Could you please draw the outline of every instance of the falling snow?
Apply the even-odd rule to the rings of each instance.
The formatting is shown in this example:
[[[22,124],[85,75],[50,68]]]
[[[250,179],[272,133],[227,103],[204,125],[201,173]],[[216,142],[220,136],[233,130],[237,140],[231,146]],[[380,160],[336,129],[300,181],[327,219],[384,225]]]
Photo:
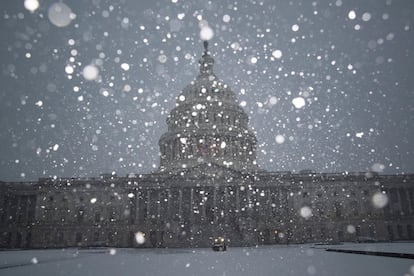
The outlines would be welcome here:
[[[33,12],[39,8],[40,4],[39,4],[38,0],[25,0],[24,3],[24,7],[31,12]]]
[[[208,23],[205,23],[205,25],[201,26],[200,35],[200,39],[203,40],[207,41],[212,39],[214,35],[214,33],[213,29],[209,26],[208,27]]]
[[[356,19],[356,12],[354,10],[350,10],[348,14],[348,18],[352,20]]]
[[[99,75],[99,69],[94,65],[89,65],[85,66],[82,73],[84,78],[89,81],[97,79],[97,78]],[[125,70],[124,67],[123,69]]]
[[[310,207],[306,206],[305,206],[301,208],[300,211],[300,216],[306,219],[309,219],[312,215],[312,211]]]
[[[388,199],[387,195],[381,192],[378,192],[374,194],[372,198],[372,203],[375,208],[383,208],[387,205],[388,201]]]
[[[35,257],[34,256],[31,260],[32,265],[33,264],[37,264],[38,262],[37,258]]]
[[[135,239],[138,244],[142,244],[145,243],[145,234],[142,232],[139,231],[135,233]]]
[[[56,26],[59,27],[65,27],[69,25],[74,18],[75,17],[71,9],[65,4],[61,2],[59,3],[55,3],[50,6],[48,12],[48,17],[51,23]]]
[[[124,71],[128,71],[130,68],[130,67],[128,63],[123,63],[122,62],[121,67]]]
[[[273,57],[278,58],[276,59],[280,59],[282,56],[282,51],[280,50],[274,50],[272,53]]]
[[[254,1],[150,1],[144,5],[133,1],[114,4],[110,1],[25,1],[3,1],[1,14],[2,100],[0,165],[1,171],[0,180],[28,181],[39,178],[80,177],[128,175],[132,179],[142,173],[158,171],[160,160],[158,140],[166,130],[172,109],[191,102],[191,110],[179,123],[192,124],[203,130],[203,122],[231,122],[235,126],[227,130],[239,136],[237,126],[243,118],[257,138],[257,167],[266,171],[314,177],[313,172],[336,173],[346,176],[359,171],[368,179],[380,175],[394,174],[405,175],[414,172],[413,141],[414,99],[412,15],[414,11],[411,4],[395,1],[320,1],[283,1],[277,4]],[[394,206],[395,199],[378,180],[373,193],[353,190],[347,186],[337,194],[323,188],[308,195],[304,183],[295,183],[286,195],[300,197],[304,202],[291,207],[294,219],[313,223],[313,219],[325,216],[330,207],[338,218],[347,207],[357,217],[364,208],[373,207],[372,217]],[[175,146],[183,148],[182,154],[231,152],[237,156],[246,145],[234,150],[229,141],[218,140],[208,145],[203,139],[195,141],[178,135]],[[215,82],[211,91],[204,87],[193,94],[183,93],[185,85],[197,77],[199,61],[205,51],[214,57],[214,75],[204,81]],[[245,184],[231,192],[248,193],[263,200],[248,202],[236,212],[249,212],[266,206],[276,218],[284,204],[264,205],[276,196]],[[104,206],[109,209],[111,201],[123,200],[132,202],[142,195],[129,191],[122,196],[111,193],[108,201],[91,193],[91,186],[85,185],[84,205]],[[248,118],[231,117],[218,111],[213,114],[204,113],[209,105],[227,106],[230,100],[218,101],[217,92],[230,97],[230,89],[235,95],[234,105],[246,113]],[[358,235],[362,218],[357,221],[346,222],[340,230],[343,235]],[[138,245],[143,245],[152,238],[140,228],[132,230],[131,235]],[[208,190],[196,195],[207,200],[190,211],[197,215],[209,202]],[[305,266],[301,274],[318,275],[322,270],[313,263]],[[354,209],[342,197],[350,200],[362,196],[364,204]],[[42,259],[31,255],[24,261],[41,267]],[[332,206],[323,208],[316,203],[325,198],[333,200]],[[180,265],[189,271],[198,265],[185,259]],[[283,239],[290,234],[272,228],[272,235]],[[119,256],[119,250],[112,248],[105,254],[113,258]],[[120,214],[125,217],[131,215],[131,209],[121,209]],[[231,167],[233,161],[223,158],[222,165]],[[251,257],[253,250],[243,252],[243,258]],[[208,48],[204,50],[202,41],[208,41]],[[107,187],[116,188],[117,183],[109,183]]]
[[[306,104],[306,103],[303,97],[297,97],[292,100],[292,104],[293,104],[295,108],[299,109],[305,106]]]
[[[276,135],[275,139],[277,144],[283,144],[285,141],[285,137],[283,135],[277,134],[279,135]]]

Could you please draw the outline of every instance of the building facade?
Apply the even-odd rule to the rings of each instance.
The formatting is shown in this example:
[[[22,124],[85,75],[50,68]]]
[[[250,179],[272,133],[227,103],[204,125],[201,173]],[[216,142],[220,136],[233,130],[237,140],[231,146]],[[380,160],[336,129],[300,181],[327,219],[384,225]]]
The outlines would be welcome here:
[[[225,237],[230,246],[246,246],[262,244],[354,241],[369,240],[386,241],[414,239],[414,175],[379,175],[375,173],[316,173],[312,171],[303,171],[299,173],[262,171],[256,164],[256,137],[248,127],[248,117],[238,103],[234,92],[213,74],[214,59],[209,55],[206,42],[205,51],[200,60],[200,72],[196,79],[184,89],[177,98],[176,106],[167,118],[168,131],[159,139],[160,154],[160,167],[156,173],[125,176],[104,175],[94,178],[44,178],[34,182],[0,182],[0,247],[15,248],[85,247],[98,246],[123,247],[209,247],[213,239],[219,236]]]

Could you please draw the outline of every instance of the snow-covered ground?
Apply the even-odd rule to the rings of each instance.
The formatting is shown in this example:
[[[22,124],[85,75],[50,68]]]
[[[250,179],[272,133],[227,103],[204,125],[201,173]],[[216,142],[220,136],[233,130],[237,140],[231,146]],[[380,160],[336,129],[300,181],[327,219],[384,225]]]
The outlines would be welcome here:
[[[215,252],[209,249],[112,249],[108,248],[98,249],[81,249],[9,251],[0,252],[0,275],[130,275],[278,275],[376,275],[414,275],[414,260],[397,258],[370,256],[330,252],[325,251],[325,247],[363,250],[414,253],[414,243],[403,243],[385,244],[349,244],[330,246],[296,245],[285,246],[281,245],[273,246],[264,246],[256,248],[230,248],[225,252]]]

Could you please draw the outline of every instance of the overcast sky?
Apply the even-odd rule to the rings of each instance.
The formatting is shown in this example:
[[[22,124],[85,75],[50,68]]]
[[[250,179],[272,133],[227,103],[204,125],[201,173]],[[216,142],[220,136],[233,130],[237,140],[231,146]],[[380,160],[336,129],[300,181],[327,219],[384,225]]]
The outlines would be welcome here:
[[[156,170],[159,164],[158,138],[166,131],[166,118],[180,92],[198,74],[198,61],[203,51],[199,26],[209,26],[215,33],[210,42],[210,50],[216,61],[215,74],[232,88],[250,119],[250,126],[256,133],[258,141],[258,163],[261,168],[270,171],[296,171],[311,169],[321,172],[366,171],[372,170],[389,174],[414,172],[414,33],[414,2],[383,0],[359,1],[213,1],[198,0],[134,1],[22,1],[1,1],[0,46],[1,71],[0,80],[0,181],[23,181],[52,176],[65,177],[92,176],[112,172],[122,175],[130,173],[149,173]]]

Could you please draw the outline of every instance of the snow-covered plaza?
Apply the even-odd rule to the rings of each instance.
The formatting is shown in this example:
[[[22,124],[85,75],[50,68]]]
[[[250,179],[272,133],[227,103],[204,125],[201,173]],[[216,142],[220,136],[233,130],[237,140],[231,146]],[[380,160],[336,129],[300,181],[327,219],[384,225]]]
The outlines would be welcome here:
[[[0,275],[146,275],[290,275],[377,275],[414,275],[414,260],[407,258],[372,256],[332,252],[326,251],[327,248],[380,252],[414,253],[414,243],[381,243],[351,244],[339,245],[287,245],[265,246],[249,248],[230,248],[225,252],[215,252],[208,248],[198,249],[142,249],[112,248],[80,249],[72,248],[68,249],[12,251],[0,251]]]

